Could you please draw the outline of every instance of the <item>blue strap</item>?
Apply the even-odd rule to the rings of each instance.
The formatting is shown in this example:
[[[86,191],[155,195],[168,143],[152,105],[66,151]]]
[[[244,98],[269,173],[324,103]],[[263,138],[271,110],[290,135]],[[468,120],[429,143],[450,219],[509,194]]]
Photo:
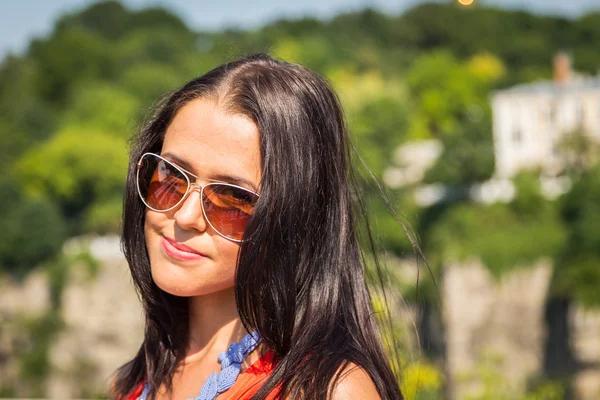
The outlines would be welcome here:
[[[227,351],[219,354],[218,359],[222,369],[220,373],[213,372],[208,378],[202,387],[198,396],[186,400],[214,400],[217,396],[230,388],[236,380],[241,370],[241,364],[260,342],[260,336],[256,330],[248,334],[239,342],[235,342],[230,345]],[[151,388],[150,384],[146,382],[142,393],[137,400],[146,400]]]
[[[149,393],[151,389],[151,387],[150,385],[146,383],[140,396],[137,400],[146,400]]]

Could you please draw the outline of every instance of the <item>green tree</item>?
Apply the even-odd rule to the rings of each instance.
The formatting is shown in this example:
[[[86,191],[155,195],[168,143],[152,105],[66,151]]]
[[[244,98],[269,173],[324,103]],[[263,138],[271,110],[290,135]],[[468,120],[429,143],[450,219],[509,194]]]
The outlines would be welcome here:
[[[487,95],[490,89],[504,74],[504,66],[501,61],[492,55],[484,53],[473,56],[466,62],[461,62],[446,51],[436,51],[418,58],[407,75],[407,82],[414,100],[410,131],[410,137],[427,138],[433,137],[441,140],[444,150],[438,161],[428,172],[425,181],[430,182],[442,182],[448,184],[466,184],[484,180],[490,177],[494,169],[491,124],[491,114],[487,100]]]
[[[124,187],[128,158],[125,139],[109,135],[98,131],[70,128],[60,132],[49,141],[42,144],[28,152],[15,167],[15,174],[22,181],[27,192],[36,199],[47,196],[56,200],[60,206],[63,214],[72,224],[72,234],[82,232],[81,218],[90,206],[109,200],[114,202],[114,198],[122,193]],[[119,214],[111,217],[118,220]]]
[[[598,292],[600,284],[600,164],[584,172],[574,184],[572,189],[564,198],[562,209],[562,216],[568,227],[568,239],[563,252],[558,262],[553,283],[555,293],[574,299],[587,306],[600,306],[600,296]]]
[[[78,26],[66,30],[61,30],[46,40],[35,40],[30,47],[30,57],[37,63],[39,70],[36,83],[36,88],[43,99],[61,106],[67,101],[71,87],[80,82],[92,79],[113,79],[118,70],[113,46],[105,39]]]
[[[439,265],[449,261],[463,261],[473,257],[479,258],[495,276],[500,276],[507,271],[519,266],[526,266],[542,257],[555,258],[565,242],[565,230],[555,207],[540,207],[540,212],[522,215],[509,205],[499,204],[487,205],[465,204],[452,206],[443,213],[426,234],[427,252],[430,256],[432,263]]]
[[[581,174],[599,161],[600,144],[588,133],[582,130],[575,130],[566,133],[558,144],[558,149],[564,159],[565,165],[565,172],[569,175],[576,179]]]
[[[56,123],[56,110],[49,104],[39,97],[36,86],[39,70],[38,65],[29,58],[19,58],[10,56],[1,63],[0,68],[0,119],[0,168],[6,168],[16,160],[24,150],[38,141],[46,139],[53,133]]]
[[[443,183],[453,185],[466,185],[487,180],[492,176],[494,169],[494,160],[493,145],[489,115],[486,110],[477,109],[477,112],[487,113],[479,121],[468,120],[457,129],[457,133],[450,134],[442,141],[444,148],[440,157],[436,162],[426,173],[424,181],[430,183]]]
[[[128,138],[133,133],[137,123],[137,118],[140,108],[138,99],[114,85],[90,81],[74,89],[68,105],[60,121],[61,129],[79,130],[85,132],[91,129],[103,132],[122,138]]]
[[[37,266],[43,261],[54,256],[59,252],[66,237],[66,229],[58,208],[50,198],[34,198],[26,197],[20,190],[21,182],[4,175],[0,180],[0,205],[0,220],[2,220],[2,228],[0,232],[0,271],[7,271],[17,276],[22,276]]]

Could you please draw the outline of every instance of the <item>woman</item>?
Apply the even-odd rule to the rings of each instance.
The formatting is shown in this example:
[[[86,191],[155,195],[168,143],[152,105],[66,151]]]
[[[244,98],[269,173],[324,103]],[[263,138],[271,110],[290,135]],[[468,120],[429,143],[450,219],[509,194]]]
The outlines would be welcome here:
[[[353,211],[356,193],[350,179],[348,134],[337,98],[324,79],[303,67],[274,60],[267,55],[259,54],[223,65],[190,82],[169,96],[136,138],[131,153],[124,207],[123,248],[144,307],[146,320],[144,341],[136,357],[118,370],[111,389],[112,398],[143,399],[277,399],[398,399],[402,396],[381,342],[364,277]]]

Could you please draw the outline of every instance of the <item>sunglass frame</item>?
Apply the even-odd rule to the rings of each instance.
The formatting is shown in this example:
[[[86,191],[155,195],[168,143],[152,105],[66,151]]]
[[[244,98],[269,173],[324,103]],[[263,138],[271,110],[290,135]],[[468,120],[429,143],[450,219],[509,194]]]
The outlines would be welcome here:
[[[145,152],[140,158],[137,163],[136,180],[136,185],[139,196],[145,206],[153,211],[163,213],[170,211],[182,204],[194,186],[200,188],[200,203],[203,215],[205,219],[215,232],[226,239],[239,243],[243,242],[243,239],[236,239],[228,236],[218,230],[213,224],[208,217],[204,207],[204,189],[209,186],[223,185],[243,190],[257,196],[257,200],[261,196],[257,193],[241,186],[222,181],[205,178],[201,178],[159,155],[151,152]],[[140,188],[140,179],[139,175],[143,159],[147,156],[153,156],[165,162],[179,171],[180,171],[185,178],[187,183],[187,188],[181,199],[173,206],[165,210],[161,210],[151,207],[145,200]],[[198,180],[210,181],[205,185],[197,184]],[[190,181],[190,176],[194,178],[194,182]]]

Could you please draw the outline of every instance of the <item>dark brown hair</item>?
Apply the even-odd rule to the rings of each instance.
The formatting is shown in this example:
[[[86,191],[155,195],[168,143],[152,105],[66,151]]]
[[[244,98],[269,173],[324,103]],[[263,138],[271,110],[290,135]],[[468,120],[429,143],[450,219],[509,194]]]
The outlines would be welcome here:
[[[264,54],[258,54],[225,64],[188,83],[167,98],[135,139],[131,153],[124,204],[122,245],[144,307],[146,320],[144,341],[136,356],[118,370],[112,396],[127,395],[144,379],[156,389],[163,383],[171,388],[171,378],[179,361],[183,359],[188,337],[187,300],[162,292],[152,280],[144,235],[145,208],[136,191],[134,174],[137,160],[144,152],[160,152],[167,127],[182,106],[196,98],[215,98],[231,112],[249,116],[259,129],[262,169],[261,196],[245,233],[238,260],[235,288],[239,316],[247,330],[258,330],[266,346],[274,352],[278,364],[254,399],[263,399],[278,386],[283,398],[325,399],[347,363],[357,364],[369,374],[383,399],[401,399],[402,395],[383,347],[364,276],[364,258],[358,242],[355,214],[358,195],[350,167],[350,143],[342,111],[337,98],[327,82],[317,74],[301,66],[278,61]]]

